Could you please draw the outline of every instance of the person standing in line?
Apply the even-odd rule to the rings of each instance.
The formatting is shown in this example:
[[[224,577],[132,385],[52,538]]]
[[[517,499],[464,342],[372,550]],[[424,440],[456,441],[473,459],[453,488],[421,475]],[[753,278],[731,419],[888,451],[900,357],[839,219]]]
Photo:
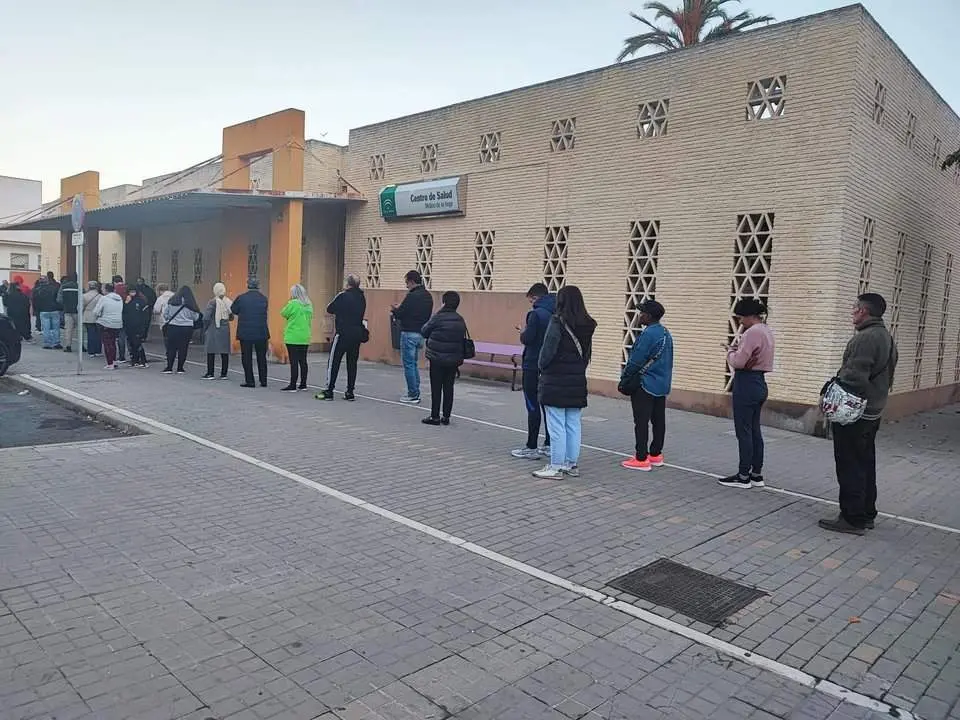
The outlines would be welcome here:
[[[171,299],[164,310],[163,318],[167,333],[166,365],[163,374],[173,374],[173,360],[177,361],[176,374],[184,374],[189,344],[197,323],[202,316],[191,289],[187,286],[183,286]]]
[[[64,352],[72,352],[72,342],[78,329],[79,288],[76,273],[69,273],[64,279],[58,292],[58,303],[62,308],[64,319]]]
[[[764,453],[764,443],[760,421],[762,408],[768,397],[768,390],[764,375],[774,370],[775,341],[773,332],[764,320],[767,314],[767,308],[762,302],[753,298],[743,298],[734,305],[733,316],[743,329],[739,339],[727,349],[727,363],[733,371],[732,392],[733,417],[739,452],[739,466],[736,474],[718,480],[719,484],[728,487],[747,489],[765,486],[763,475]]]
[[[308,372],[307,353],[311,339],[313,314],[313,305],[304,287],[299,283],[290,288],[290,299],[281,310],[281,316],[285,319],[284,340],[288,353],[288,361],[290,365],[290,383],[281,391],[292,392],[306,389]]]
[[[147,368],[146,354],[143,348],[146,332],[152,313],[152,308],[135,286],[129,286],[127,290],[127,296],[123,310],[123,326],[129,347],[131,368]]]
[[[220,355],[221,365],[219,379],[224,379],[228,377],[231,342],[229,323],[234,317],[232,310],[232,300],[226,296],[226,288],[222,282],[218,282],[213,285],[213,297],[208,303],[203,314],[204,340],[207,364],[207,373],[201,377],[207,381],[215,378],[214,370],[216,356]]]
[[[157,300],[157,294],[144,278],[141,277],[137,279],[136,288],[138,292],[142,295],[150,309],[151,315],[151,321],[147,325],[146,333],[143,339],[145,343],[152,327],[152,315],[155,304]]]
[[[408,292],[401,303],[392,305],[392,314],[400,324],[400,351],[407,389],[406,394],[401,397],[401,401],[412,404],[420,404],[419,352],[425,343],[420,331],[430,318],[433,310],[433,297],[424,287],[421,274],[415,270],[410,270],[404,278]]]
[[[247,291],[239,296],[233,301],[232,310],[238,321],[236,334],[241,346],[241,358],[245,379],[241,387],[248,388],[256,387],[253,373],[252,356],[255,351],[260,385],[267,388],[267,363],[266,359],[267,343],[270,338],[268,324],[268,300],[259,290],[259,281],[255,278],[248,278]]]
[[[431,415],[421,421],[425,424],[432,425],[449,425],[452,412],[455,382],[464,359],[464,342],[468,334],[467,326],[463,317],[457,312],[460,302],[460,295],[454,291],[446,291],[442,297],[442,308],[428,320],[421,330],[421,335],[426,339],[426,357],[430,364],[429,372],[431,392]]]
[[[867,401],[861,419],[849,425],[831,424],[838,484],[840,513],[837,517],[818,520],[819,527],[832,531],[860,535],[867,529],[873,529],[877,515],[876,454],[875,439],[893,382],[898,359],[898,348],[882,319],[886,309],[885,299],[877,293],[867,293],[859,296],[852,312],[852,320],[856,333],[846,346],[836,381],[845,390]]]
[[[321,400],[332,400],[342,358],[346,356],[347,372],[347,386],[343,399],[351,401],[355,399],[354,394],[360,346],[363,342],[367,332],[363,323],[366,309],[366,298],[360,286],[360,277],[350,273],[346,278],[345,289],[336,296],[326,308],[326,312],[335,316],[335,333],[328,360],[326,387],[314,397]]]
[[[83,295],[83,308],[82,319],[86,336],[86,346],[83,350],[87,352],[91,358],[99,356],[102,351],[102,345],[99,326],[96,321],[96,312],[101,296],[99,289],[99,283],[95,281],[89,281],[86,290]]]
[[[62,349],[60,338],[60,308],[57,303],[58,287],[47,277],[42,277],[33,292],[33,304],[34,310],[40,320],[44,349]]]
[[[169,288],[168,284],[160,283],[157,287],[159,294],[153,306],[153,313],[155,317],[155,322],[161,326],[161,331],[164,347],[164,351],[166,351],[167,337],[168,334],[166,326],[163,322],[163,312],[174,293]]]
[[[645,327],[634,343],[621,376],[620,385],[637,388],[630,395],[635,434],[635,456],[622,462],[621,466],[627,469],[648,472],[654,467],[660,467],[664,465],[663,452],[666,430],[666,400],[671,390],[674,348],[672,335],[660,322],[665,313],[664,305],[654,300],[647,300],[639,306],[639,322]],[[648,445],[649,431],[652,426],[652,442]]]
[[[587,387],[586,370],[592,356],[592,339],[597,324],[587,311],[581,291],[575,286],[569,285],[562,288],[557,295],[556,312],[552,317],[545,336],[539,359],[540,380],[539,401],[545,407],[547,423],[551,438],[550,462],[543,468],[533,473],[536,478],[559,479],[565,475],[575,477],[580,475],[578,464],[581,440],[581,421],[582,409],[587,406]]]
[[[5,298],[5,306],[8,316],[12,320],[24,342],[33,342],[32,338],[30,318],[30,303],[28,297],[22,292],[20,283],[15,278],[9,289]]]
[[[122,327],[118,339],[118,354],[120,362],[125,362],[126,358],[126,350],[128,343],[126,332]],[[113,275],[112,280],[116,293],[124,300],[127,296],[127,288],[121,275]]]
[[[556,297],[549,293],[545,283],[535,283],[528,291],[526,296],[532,307],[527,314],[524,328],[518,328],[523,349],[522,362],[522,388],[527,414],[528,438],[525,446],[511,451],[512,456],[519,459],[536,460],[548,454],[551,442],[549,429],[544,422],[544,443],[542,448],[537,445],[544,411],[538,400],[539,384],[539,376],[538,361],[545,334],[556,305]]]
[[[103,349],[106,361],[105,369],[112,370],[118,369],[117,356],[117,344],[120,330],[123,324],[123,299],[115,293],[113,283],[107,283],[104,287],[105,293],[99,300],[94,314],[95,320],[99,327],[103,345]]]

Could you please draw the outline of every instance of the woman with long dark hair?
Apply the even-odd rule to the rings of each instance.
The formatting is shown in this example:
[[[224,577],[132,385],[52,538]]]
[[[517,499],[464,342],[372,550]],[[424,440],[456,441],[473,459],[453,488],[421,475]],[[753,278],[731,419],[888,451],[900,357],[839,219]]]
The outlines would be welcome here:
[[[201,317],[201,313],[191,289],[187,286],[183,286],[169,301],[162,314],[164,323],[163,327],[167,330],[167,337],[166,366],[163,372],[167,374],[173,373],[173,362],[177,360],[176,374],[183,374],[189,343],[197,322]]]
[[[581,410],[587,406],[587,389],[586,370],[592,356],[592,338],[597,325],[586,309],[582,293],[576,286],[566,286],[557,293],[555,312],[548,326],[539,358],[540,377],[539,390],[539,401],[545,408],[548,429],[551,437],[550,462],[543,468],[533,473],[537,478],[559,479],[564,476],[579,477],[578,463],[581,439]]]

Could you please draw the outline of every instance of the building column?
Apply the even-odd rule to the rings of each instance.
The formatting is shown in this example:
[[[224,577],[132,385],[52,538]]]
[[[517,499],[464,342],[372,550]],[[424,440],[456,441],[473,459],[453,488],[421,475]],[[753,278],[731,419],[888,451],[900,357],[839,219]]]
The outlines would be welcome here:
[[[288,300],[290,288],[301,281],[301,264],[303,217],[303,204],[301,200],[291,200],[284,203],[271,219],[269,282],[269,317],[268,324],[271,338],[270,345],[274,357],[280,361],[286,362],[288,358],[285,344],[283,340],[284,320],[279,313]]]

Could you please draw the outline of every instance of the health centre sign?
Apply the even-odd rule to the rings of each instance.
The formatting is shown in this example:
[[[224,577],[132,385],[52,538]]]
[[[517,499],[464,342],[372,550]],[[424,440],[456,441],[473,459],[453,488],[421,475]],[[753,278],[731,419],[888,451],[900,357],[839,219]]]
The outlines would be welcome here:
[[[458,176],[414,183],[393,185],[385,187],[379,193],[380,213],[384,220],[455,214],[463,213],[463,194],[466,179]]]

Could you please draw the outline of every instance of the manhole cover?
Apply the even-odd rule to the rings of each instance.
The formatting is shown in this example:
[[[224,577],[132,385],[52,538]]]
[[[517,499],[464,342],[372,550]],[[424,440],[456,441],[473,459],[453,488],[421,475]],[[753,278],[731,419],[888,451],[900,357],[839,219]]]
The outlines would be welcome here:
[[[664,559],[660,559],[608,582],[609,586],[664,607],[669,607],[693,619],[712,625],[719,625],[732,615],[767,593]]]

